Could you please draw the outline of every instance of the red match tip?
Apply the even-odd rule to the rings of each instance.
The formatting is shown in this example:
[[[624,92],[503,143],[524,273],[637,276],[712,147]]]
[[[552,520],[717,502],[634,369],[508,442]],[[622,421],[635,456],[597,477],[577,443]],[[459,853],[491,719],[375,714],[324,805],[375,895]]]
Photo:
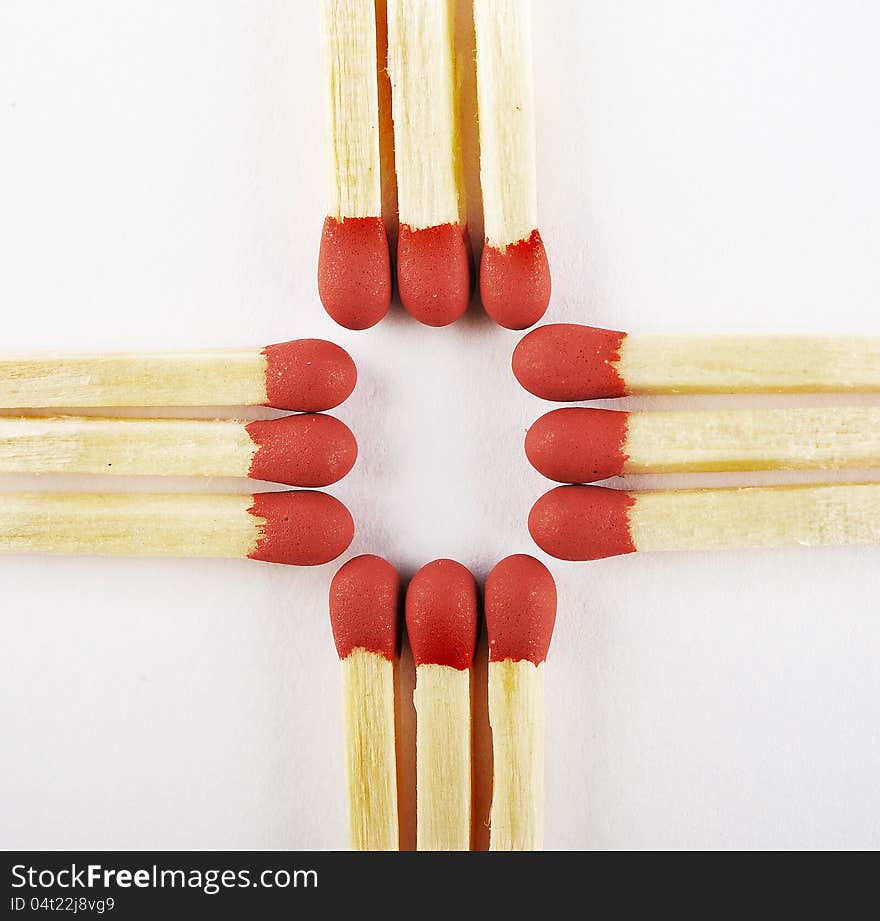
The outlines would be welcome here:
[[[462,565],[452,560],[442,559],[431,562],[420,569],[411,580],[406,595],[406,623],[409,640],[416,665],[433,664],[446,665],[461,670],[470,668],[474,657],[478,631],[478,607],[476,583],[471,573]]]
[[[384,317],[390,304],[391,294],[391,271],[388,244],[384,222],[381,217],[344,218],[340,221],[328,216],[323,226],[318,265],[318,287],[320,299],[328,314],[339,324],[349,329],[360,330],[372,327]]]
[[[267,400],[265,406],[297,412],[317,412],[332,409],[350,396],[357,382],[357,371],[351,356],[339,346],[328,341],[317,339],[302,339],[268,346],[262,351],[267,360],[266,382]]]
[[[332,580],[329,594],[330,616],[335,643],[340,659],[347,658],[355,648],[362,648],[393,661],[398,651],[400,594],[400,578],[394,567],[383,558],[373,555],[362,555],[351,560],[341,567]]]
[[[402,304],[408,313],[423,324],[434,327],[443,327],[462,317],[468,306],[471,289],[470,268],[471,258],[468,232],[458,224],[447,224],[414,230],[405,224],[400,224],[397,257],[397,280]]]
[[[592,560],[636,552],[629,528],[629,509],[636,502],[632,495],[624,491],[600,487],[575,485],[556,487],[540,498],[534,505],[529,516],[528,525],[531,535],[540,548],[550,555],[562,560],[577,561]]]
[[[538,472],[550,479],[565,483],[591,482],[622,474],[626,458],[625,450],[629,413],[589,408],[562,408],[547,413],[538,419],[528,431],[525,441],[525,451],[528,459]]]
[[[318,565],[332,561],[345,551],[353,539],[354,525],[351,515],[344,505],[332,496],[319,492],[299,490],[255,494],[249,512],[257,518],[264,519],[256,548],[249,554],[250,558],[271,562],[305,566]]]
[[[514,330],[526,329],[541,319],[548,307],[551,293],[551,281],[548,260],[539,232],[535,228],[528,239],[509,245],[503,251],[487,244],[483,248],[480,275],[480,290],[482,303],[486,311],[495,322],[506,328]]]
[[[350,429],[335,417],[318,414],[301,414],[273,420],[252,422],[245,427],[257,448],[248,474],[250,478],[303,487],[322,487],[337,482],[351,470],[357,457],[357,443]]]
[[[557,598],[555,582],[547,567],[531,556],[520,554],[507,557],[495,566],[485,580],[484,605],[490,661],[527,660],[537,665],[546,659],[556,618]]]
[[[512,364],[513,371],[520,384],[531,393],[544,399],[561,402],[620,397],[628,394],[625,383],[613,364],[620,359],[620,349],[627,333],[573,324],[549,324],[532,331],[519,342],[513,353]]]

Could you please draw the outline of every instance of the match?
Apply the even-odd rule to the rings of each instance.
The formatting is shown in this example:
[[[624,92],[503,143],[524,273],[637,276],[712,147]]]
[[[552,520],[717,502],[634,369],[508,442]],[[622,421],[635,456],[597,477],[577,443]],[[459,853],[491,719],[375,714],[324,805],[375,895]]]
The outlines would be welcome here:
[[[330,587],[330,618],[337,651],[341,662],[345,744],[346,779],[348,795],[351,850],[360,851],[393,851],[399,849],[399,829],[396,760],[395,702],[395,671],[399,649],[400,578],[393,566],[379,556],[363,555],[350,560],[335,574]]]
[[[327,212],[322,231],[318,267],[318,294],[328,314],[340,325],[353,330],[369,329],[386,315],[391,299],[391,271],[387,235],[382,215],[377,68],[376,13],[374,0],[321,0],[326,158],[325,164]]]
[[[480,290],[483,306],[495,322],[509,329],[524,329],[536,323],[545,313],[550,300],[551,284],[548,261],[537,223],[537,192],[534,85],[530,14],[530,0],[474,0],[480,155],[480,176],[484,214],[485,240],[480,269]]]
[[[526,390],[542,399],[564,402],[621,397],[631,395],[738,393],[880,392],[880,338],[856,337],[750,336],[704,336],[636,335],[574,324],[549,324],[532,331],[519,342],[513,354],[512,365],[515,376]]]
[[[594,560],[639,551],[736,549],[794,545],[809,546],[877,543],[880,539],[880,483],[864,483],[628,492],[596,486],[574,485],[556,487],[540,498],[532,508],[527,526],[538,547],[558,559],[574,561]]]
[[[324,493],[301,490],[238,495],[39,493],[8,493],[0,495],[0,552],[89,555],[245,558],[301,566],[323,565],[339,556],[350,545],[355,528],[349,511],[336,499]]]
[[[724,411],[623,412],[581,407],[555,409],[539,418],[528,431],[524,447],[530,463],[544,476],[562,483],[584,483],[627,474],[643,474],[863,468],[880,467],[880,407],[734,410]]]
[[[412,579],[406,593],[406,626],[416,668],[414,701],[417,717],[416,741],[417,753],[417,850],[466,851],[471,847],[471,713],[470,680],[479,624],[477,589],[473,576],[464,566],[452,560],[442,559],[423,566]]]
[[[126,475],[243,477],[301,487],[324,487],[338,481],[352,469],[357,455],[357,442],[348,427],[336,418],[321,414],[301,414],[265,421],[94,418],[68,416],[48,418],[0,416],[0,473],[46,474],[51,473],[102,474]]]
[[[461,317],[468,307],[471,288],[470,270],[471,256],[462,179],[454,41],[456,0],[387,0],[388,68],[392,86],[392,105],[399,219],[400,223],[397,254],[397,281],[402,305],[416,319],[431,327],[444,327]]]
[[[490,849],[498,851],[539,850],[543,848],[544,826],[544,666],[556,617],[557,595],[553,577],[542,563],[530,556],[514,554],[498,563],[488,575],[485,586],[485,615],[489,646],[488,684],[494,767],[493,793],[490,820]]]
[[[301,339],[254,349],[150,353],[0,355],[0,406],[5,408],[234,406],[261,405],[297,412],[317,412],[332,409],[350,396],[357,381],[357,370],[349,354],[336,344],[320,339]]]

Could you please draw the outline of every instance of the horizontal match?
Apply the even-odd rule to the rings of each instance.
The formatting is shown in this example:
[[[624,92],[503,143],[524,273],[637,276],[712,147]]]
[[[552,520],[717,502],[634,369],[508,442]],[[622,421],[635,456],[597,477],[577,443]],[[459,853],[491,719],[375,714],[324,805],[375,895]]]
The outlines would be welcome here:
[[[639,551],[736,549],[793,545],[810,546],[877,543],[880,539],[880,483],[651,491],[630,492],[595,486],[574,485],[556,487],[536,501],[529,516],[529,530],[537,545],[551,556],[570,561],[592,560]]]
[[[0,473],[57,473],[174,476],[244,477],[302,487],[322,487],[337,482],[351,470],[357,457],[357,442],[348,427],[338,419],[324,414],[300,414],[264,421],[94,418],[88,417],[0,417]]]
[[[818,392],[880,392],[880,337],[707,336],[636,335],[574,324],[549,324],[536,329],[523,338],[514,351],[512,363],[515,376],[524,388],[540,398],[561,402],[620,397],[628,395],[771,392],[783,393]]]
[[[618,475],[703,472],[863,468],[880,466],[880,407],[733,410],[722,411],[624,412],[578,407],[553,410],[539,418],[529,430],[525,440],[525,453],[533,466],[546,477],[564,483],[583,483]]]
[[[207,406],[265,405],[294,412],[317,412],[332,409],[350,396],[357,382],[356,366],[347,352],[336,344],[320,339],[301,339],[254,349],[199,351],[172,353],[141,353],[0,355],[0,406],[7,408]]]
[[[337,499],[324,493],[302,490],[241,495],[8,493],[0,496],[0,552],[124,556],[156,556],[245,558],[295,565],[320,565],[336,558],[350,545],[355,528],[349,511]]]

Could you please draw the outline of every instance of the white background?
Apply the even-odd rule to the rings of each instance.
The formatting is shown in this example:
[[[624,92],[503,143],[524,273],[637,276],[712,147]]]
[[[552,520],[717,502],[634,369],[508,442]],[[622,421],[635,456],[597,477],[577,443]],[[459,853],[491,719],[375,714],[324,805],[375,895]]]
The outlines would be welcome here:
[[[287,0],[0,0],[0,302],[3,349],[154,349],[262,344],[303,336],[331,337],[352,351],[361,372],[357,394],[337,412],[358,436],[362,453],[353,474],[332,491],[350,506],[359,529],[350,553],[383,553],[408,575],[429,559],[451,555],[482,575],[508,552],[536,552],[525,529],[529,506],[548,487],[523,458],[526,425],[549,407],[519,390],[508,368],[519,335],[496,328],[477,309],[445,331],[422,328],[396,308],[378,328],[359,334],[336,329],[317,302],[314,268],[323,209],[317,4]],[[570,320],[641,331],[880,332],[880,117],[878,113],[880,7],[868,0],[570,0],[534,5],[541,227],[554,273],[550,321]],[[325,605],[335,564],[307,571],[241,561],[0,558],[0,845],[7,847],[341,848],[346,845],[338,671]],[[547,846],[552,847],[880,847],[880,614],[877,548],[644,555],[587,564],[550,563],[560,588],[560,611],[547,671]],[[247,482],[43,477],[44,489],[253,491]],[[792,405],[793,399],[642,401],[643,406]],[[699,483],[775,482],[781,476],[701,476]],[[35,488],[34,478],[4,476],[0,491]],[[471,199],[476,151],[468,141]]]

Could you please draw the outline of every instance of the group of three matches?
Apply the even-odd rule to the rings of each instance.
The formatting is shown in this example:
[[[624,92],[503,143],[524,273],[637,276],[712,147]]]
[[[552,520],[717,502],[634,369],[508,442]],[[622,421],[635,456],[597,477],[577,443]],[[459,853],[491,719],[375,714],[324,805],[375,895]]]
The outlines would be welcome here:
[[[470,300],[472,256],[463,183],[455,34],[456,0],[387,0],[387,18],[377,17],[376,0],[322,0],[322,19],[327,152],[327,211],[319,253],[318,286],[324,308],[339,324],[355,330],[373,326],[387,313],[392,289],[389,250],[382,210],[378,73],[385,71],[385,56],[376,48],[387,21],[387,71],[390,78],[398,212],[397,285],[403,307],[421,323],[439,328],[461,318]],[[521,330],[540,320],[550,300],[550,272],[537,223],[534,104],[529,0],[473,0],[481,183],[486,238],[479,271],[482,304],[497,324]]]
[[[529,429],[525,443],[527,457],[539,472],[558,482],[579,484],[625,474],[734,471],[880,468],[880,406],[862,406],[653,412],[623,412],[590,408],[564,408],[545,414]],[[652,394],[735,393],[880,393],[880,339],[864,337],[704,337],[638,336],[571,324],[552,324],[525,335],[513,354],[513,371],[526,390],[547,400],[574,401]],[[880,482],[860,482],[811,485],[702,489],[631,491],[584,485],[557,486],[534,503],[528,525],[535,542],[549,554],[565,560],[586,560],[645,550],[706,549],[800,545],[871,543],[880,541]]]
[[[478,590],[473,575],[459,563],[445,559],[426,564],[411,579],[405,595],[405,625],[415,664],[417,849],[421,850],[470,850],[472,843],[472,668],[479,632]],[[545,566],[532,557],[515,554],[495,565],[485,581],[484,608],[489,651],[488,700],[493,752],[493,789],[490,819],[491,850],[535,850],[543,846],[544,721],[544,664],[555,622],[557,597],[553,578]],[[381,557],[366,555],[349,560],[335,575],[330,588],[330,617],[336,646],[341,661],[351,848],[358,850],[398,850],[399,844],[397,737],[395,722],[396,667],[400,636],[401,581],[395,568]]]
[[[302,339],[258,349],[170,354],[45,355],[0,357],[0,407],[28,411],[30,415],[0,416],[0,473],[53,473],[245,477],[307,488],[249,495],[113,494],[33,492],[4,494],[0,508],[0,551],[121,555],[155,555],[243,557],[296,565],[318,565],[335,559],[350,545],[355,528],[350,513],[339,500],[313,488],[331,485],[349,472],[357,457],[357,442],[346,424],[322,412],[340,405],[354,390],[357,374],[353,359],[342,348],[324,340]],[[262,404],[300,414],[262,421],[115,418],[34,415],[32,410],[65,407],[156,407],[241,406]]]

